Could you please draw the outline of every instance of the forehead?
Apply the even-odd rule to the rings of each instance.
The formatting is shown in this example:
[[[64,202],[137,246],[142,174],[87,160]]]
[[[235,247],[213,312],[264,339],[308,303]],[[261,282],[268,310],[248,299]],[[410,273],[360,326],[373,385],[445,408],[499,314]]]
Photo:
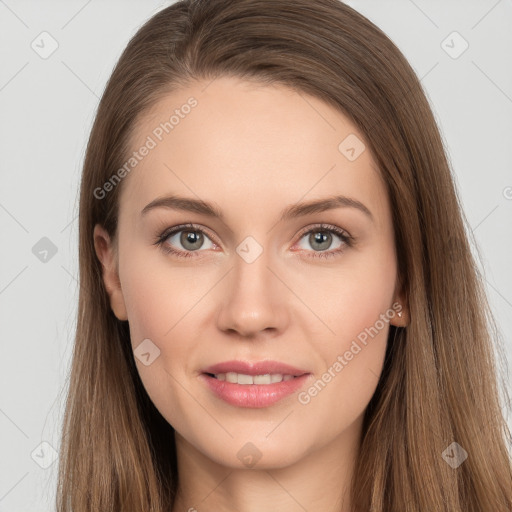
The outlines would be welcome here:
[[[249,215],[260,214],[300,201],[310,200],[337,193],[355,196],[361,201],[371,203],[378,209],[387,208],[385,188],[370,152],[361,135],[352,122],[339,111],[316,98],[281,85],[264,85],[229,77],[220,77],[211,82],[201,81],[168,94],[139,120],[133,132],[131,148],[136,152],[145,146],[149,148],[124,179],[121,198],[121,210],[133,216],[152,200],[167,193],[174,193],[213,201],[229,212],[230,206],[239,216],[242,211]]]

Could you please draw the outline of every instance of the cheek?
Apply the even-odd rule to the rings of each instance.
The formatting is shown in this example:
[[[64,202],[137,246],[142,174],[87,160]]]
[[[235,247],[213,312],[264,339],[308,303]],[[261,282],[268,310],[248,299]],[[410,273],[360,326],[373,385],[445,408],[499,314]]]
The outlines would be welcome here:
[[[132,348],[137,356],[137,347],[148,338],[157,348],[158,357],[150,365],[146,366],[136,359],[137,368],[146,389],[157,407],[171,399],[177,393],[170,393],[168,389],[180,390],[179,382],[188,377],[193,369],[189,365],[198,349],[193,335],[198,329],[198,321],[204,314],[205,303],[201,301],[216,280],[203,275],[199,276],[193,268],[172,268],[171,264],[160,254],[156,251],[139,250],[133,247],[124,251],[131,256],[120,262],[120,274],[129,323]]]
[[[329,414],[325,421],[337,418],[336,424],[355,419],[364,411],[376,388],[382,370],[386,349],[390,322],[396,313],[392,307],[396,276],[396,265],[393,247],[390,245],[384,250],[368,252],[366,257],[359,257],[357,263],[350,265],[326,279],[323,293],[315,292],[315,307],[322,312],[322,318],[333,332],[315,343],[315,349],[320,357],[323,367],[312,387],[308,388],[299,401],[317,415]],[[313,421],[309,428],[314,428]]]
[[[175,278],[168,282],[152,272],[140,272],[132,268],[132,273],[125,274],[126,284],[123,289],[129,319],[131,343],[134,350],[137,369],[145,389],[153,403],[170,424],[177,428],[186,428],[190,397],[181,387],[189,379],[190,369],[186,365],[195,350],[189,336],[194,328],[194,305],[199,302],[201,295],[190,289],[185,278],[181,277],[178,271],[171,274]],[[151,340],[151,350],[156,350],[158,356],[147,366],[137,359],[138,345],[145,339]],[[147,260],[143,268],[148,267]]]
[[[172,338],[176,331],[188,322],[187,315],[200,300],[205,288],[192,283],[193,278],[192,271],[185,271],[179,268],[172,269],[164,257],[156,251],[139,251],[133,250],[128,261],[124,262],[122,278],[123,294],[129,319],[132,344],[135,346],[146,338],[154,339],[157,344]]]
[[[364,341],[365,333],[377,323],[378,334],[374,333],[377,340],[386,339],[388,324],[394,312],[389,310],[392,304],[396,280],[396,261],[393,245],[389,243],[381,243],[360,252],[347,253],[347,257],[342,262],[339,267],[320,276],[318,272],[314,275],[309,276],[309,281],[304,280],[303,285],[314,280],[315,287],[308,285],[308,300],[320,318],[330,329],[332,335],[322,338],[321,347],[330,358],[336,353],[343,352],[349,348],[354,338]],[[387,322],[382,323],[380,315],[387,315]]]
[[[362,420],[362,416],[375,392],[383,367],[389,331],[389,320],[392,314],[389,310],[388,293],[377,295],[374,288],[373,293],[361,294],[356,301],[343,302],[347,308],[338,315],[337,323],[332,321],[336,335],[328,342],[317,343],[315,348],[322,361],[322,368],[312,381],[310,386],[297,395],[301,428],[312,439],[317,439],[317,443],[322,444],[325,440],[334,438]],[[387,315],[387,321],[381,319]]]
[[[347,283],[338,305],[338,315],[333,320],[339,343],[339,350],[348,347],[354,339],[364,344],[367,339],[386,340],[389,321],[395,313],[390,309],[394,290],[394,272],[389,275],[378,275],[366,283],[363,279],[353,283]]]

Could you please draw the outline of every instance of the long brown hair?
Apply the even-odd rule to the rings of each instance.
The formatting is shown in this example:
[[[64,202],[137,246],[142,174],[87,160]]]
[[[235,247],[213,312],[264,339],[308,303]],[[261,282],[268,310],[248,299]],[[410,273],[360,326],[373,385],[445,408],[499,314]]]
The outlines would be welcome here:
[[[321,99],[347,116],[357,126],[374,157],[385,182],[392,207],[399,278],[410,312],[411,323],[404,329],[391,326],[383,372],[365,414],[360,452],[352,484],[354,511],[468,512],[512,510],[512,467],[506,442],[511,438],[500,407],[495,350],[495,325],[468,240],[468,225],[461,208],[439,131],[419,80],[400,51],[381,30],[356,11],[336,0],[185,0],[161,10],[139,29],[120,58],[102,96],[87,148],[81,184],[79,214],[79,257],[80,289],[76,335],[62,437],[57,505],[59,512],[122,511],[171,511],[178,483],[174,431],[152,404],[138,375],[131,349],[128,323],[117,320],[111,310],[93,240],[93,227],[99,222],[115,240],[121,182],[101,198],[95,192],[116,174],[130,152],[130,138],[137,121],[158,99],[196,79],[212,80],[225,74],[266,83],[279,83]],[[446,463],[442,453],[456,441],[469,455],[456,470]]]

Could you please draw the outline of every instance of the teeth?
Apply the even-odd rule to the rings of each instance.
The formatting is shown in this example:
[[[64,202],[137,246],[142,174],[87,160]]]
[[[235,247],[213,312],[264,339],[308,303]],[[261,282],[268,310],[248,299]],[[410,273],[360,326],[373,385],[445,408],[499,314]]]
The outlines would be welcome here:
[[[291,375],[276,374],[252,375],[239,374],[235,372],[229,372],[225,373],[215,374],[215,378],[222,381],[226,381],[231,383],[247,385],[248,384],[268,384],[291,380],[295,377]]]

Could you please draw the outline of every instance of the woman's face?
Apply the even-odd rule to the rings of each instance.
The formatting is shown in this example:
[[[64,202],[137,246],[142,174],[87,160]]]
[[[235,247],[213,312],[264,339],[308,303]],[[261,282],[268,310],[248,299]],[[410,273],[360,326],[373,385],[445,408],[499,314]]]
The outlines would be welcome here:
[[[404,320],[395,315],[397,270],[390,206],[382,179],[357,129],[345,116],[318,99],[282,86],[259,85],[223,76],[210,83],[202,81],[167,96],[138,122],[132,141],[135,154],[121,185],[118,231],[118,276],[116,280],[114,248],[99,225],[95,231],[96,250],[105,267],[104,279],[116,317],[128,320],[136,364],[145,388],[156,407],[177,432],[177,438],[191,450],[227,467],[284,467],[336,443],[353,445],[361,429],[362,415],[375,390],[382,368],[390,322],[398,326]],[[236,367],[231,361],[247,362],[247,367]],[[209,368],[225,361],[227,366],[215,369]],[[170,228],[189,225],[169,234]],[[247,377],[269,373],[272,377]]]

